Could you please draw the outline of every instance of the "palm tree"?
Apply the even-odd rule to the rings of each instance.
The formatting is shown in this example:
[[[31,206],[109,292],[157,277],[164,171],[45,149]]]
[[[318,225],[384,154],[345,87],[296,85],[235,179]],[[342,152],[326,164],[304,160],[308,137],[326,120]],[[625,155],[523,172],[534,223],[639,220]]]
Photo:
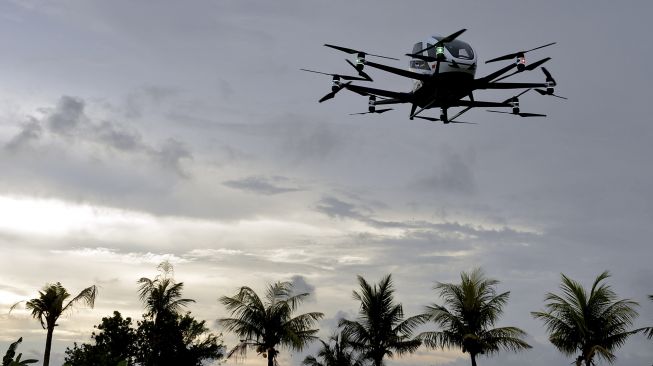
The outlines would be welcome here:
[[[308,297],[310,293],[293,294],[293,288],[290,282],[278,282],[268,286],[264,302],[250,287],[241,287],[233,297],[222,296],[219,300],[231,314],[234,318],[223,318],[219,320],[226,330],[234,333],[240,337],[241,342],[229,352],[227,358],[237,354],[245,356],[247,348],[252,348],[267,358],[268,366],[274,366],[279,346],[286,347],[293,350],[301,350],[311,341],[315,340],[318,329],[312,329],[315,323],[324,316],[320,312],[312,312],[292,317],[299,305]]]
[[[443,305],[434,304],[427,306],[425,316],[439,326],[443,330],[422,333],[419,337],[428,347],[453,348],[461,348],[464,353],[469,353],[472,365],[477,366],[476,359],[478,355],[488,355],[497,353],[501,350],[520,351],[532,347],[521,338],[527,336],[524,331],[515,327],[505,327],[493,328],[498,319],[503,312],[503,307],[508,301],[510,292],[506,292],[497,294],[495,288],[499,281],[492,279],[486,278],[481,269],[477,268],[470,273],[461,272],[461,284],[443,283],[438,282],[434,288],[444,301]]]
[[[647,337],[649,339],[653,339],[653,327],[645,327],[637,330],[640,331],[644,333]],[[651,301],[653,301],[653,295],[650,295],[648,296]]]
[[[26,309],[31,311],[32,317],[39,320],[43,328],[47,330],[46,343],[45,348],[43,365],[48,366],[50,356],[54,327],[58,325],[56,322],[61,315],[68,310],[72,310],[73,306],[80,301],[92,309],[98,292],[95,285],[86,288],[65,304],[63,303],[72,295],[58,282],[54,284],[46,284],[39,293],[39,297],[26,301]],[[19,305],[22,301],[12,305],[10,312]]]
[[[317,357],[323,360],[320,363],[315,356],[308,356],[303,360],[302,364],[306,366],[362,366],[364,365],[363,361],[359,355],[356,355],[349,340],[341,334],[334,334],[329,338],[328,342],[321,340],[322,346],[317,355]]]
[[[139,297],[144,304],[146,309],[145,316],[153,319],[156,325],[162,317],[168,317],[178,315],[182,308],[195,301],[192,299],[182,298],[183,282],[176,283],[172,277],[173,271],[172,265],[168,262],[164,261],[157,267],[162,273],[153,279],[146,278],[144,277],[138,280],[139,285]]]
[[[611,363],[617,358],[613,352],[625,343],[626,339],[637,331],[628,331],[638,313],[633,308],[639,304],[628,299],[618,299],[608,284],[601,283],[611,275],[606,270],[596,278],[589,293],[577,282],[562,274],[561,295],[548,293],[545,298],[545,312],[531,312],[534,317],[543,321],[549,333],[549,340],[558,350],[567,355],[572,356],[579,353],[575,361],[577,366],[584,362],[586,366],[593,365],[595,356]]]
[[[351,343],[355,350],[359,351],[365,359],[371,360],[374,366],[382,366],[384,356],[393,357],[394,353],[401,354],[413,352],[420,346],[421,342],[411,338],[413,329],[423,322],[423,316],[416,316],[405,319],[402,305],[394,303],[394,289],[390,273],[382,278],[378,285],[371,286],[363,277],[357,276],[361,288],[359,292],[353,291],[353,297],[361,303],[358,319],[354,321],[341,319],[338,325],[343,328],[342,333]]]
[[[38,363],[38,360],[32,359],[21,360],[22,356],[22,353],[19,353],[14,359],[18,345],[23,341],[22,336],[15,342],[10,344],[10,345],[2,360],[2,366],[23,366],[34,363]]]

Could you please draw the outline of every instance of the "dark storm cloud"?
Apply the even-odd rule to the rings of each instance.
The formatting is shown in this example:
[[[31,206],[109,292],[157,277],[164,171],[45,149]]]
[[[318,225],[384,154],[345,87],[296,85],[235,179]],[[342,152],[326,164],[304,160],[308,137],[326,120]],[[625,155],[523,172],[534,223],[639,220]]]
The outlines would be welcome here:
[[[266,195],[272,195],[300,191],[303,189],[295,187],[288,187],[289,179],[285,177],[277,176],[270,177],[258,176],[251,176],[240,179],[225,181],[223,185],[236,189],[247,191],[254,193]]]
[[[55,108],[45,120],[45,124],[50,131],[56,134],[67,136],[73,135],[79,132],[79,128],[86,122],[86,117],[84,113],[85,103],[83,100],[69,96],[62,96],[59,100]]]
[[[5,144],[6,149],[14,151],[27,144],[40,140],[44,137],[44,130],[50,133],[49,136],[64,143],[71,150],[76,142],[92,143],[111,151],[148,157],[154,162],[165,169],[171,170],[183,177],[187,176],[183,166],[184,160],[192,159],[192,154],[181,141],[171,138],[167,139],[158,146],[148,144],[137,130],[126,124],[105,120],[96,121],[92,118],[86,115],[86,103],[83,99],[69,96],[62,96],[53,109],[45,109],[46,115],[41,119],[32,117],[21,127],[21,131]]]

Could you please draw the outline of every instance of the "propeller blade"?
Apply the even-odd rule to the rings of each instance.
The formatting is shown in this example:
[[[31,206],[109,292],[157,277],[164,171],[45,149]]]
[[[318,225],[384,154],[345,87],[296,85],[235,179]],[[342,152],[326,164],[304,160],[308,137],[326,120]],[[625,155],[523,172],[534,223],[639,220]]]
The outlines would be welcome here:
[[[388,109],[382,109],[376,110],[373,112],[369,112],[352,113],[348,115],[357,115],[372,114],[376,113],[380,114],[394,109],[390,108],[386,108]]]
[[[544,114],[528,113],[516,113],[501,111],[491,110],[487,110],[488,112],[499,113],[515,115],[522,117],[545,117],[548,116]]]
[[[548,115],[543,114],[531,113],[519,113],[518,115],[521,117],[545,117]]]
[[[449,119],[451,121],[455,120],[457,118],[468,111],[472,109],[474,107],[467,107],[465,108]],[[472,97],[471,99],[473,99]]]
[[[362,77],[367,81],[373,81],[373,80],[368,74],[361,70],[359,71],[356,67],[349,59],[345,59],[345,61],[355,69],[361,77]]]
[[[556,86],[557,84],[555,80],[552,76],[551,74],[546,68],[542,67],[542,70],[546,77],[547,82],[548,81],[550,80],[553,84],[553,86]]]
[[[350,76],[346,75],[334,74],[317,71],[302,68],[300,70],[308,72],[314,73],[331,76],[336,76],[344,80],[350,80],[355,81],[353,80],[363,81],[367,81],[369,80],[361,77]]]
[[[522,95],[531,90],[531,88],[530,88],[528,89],[527,89],[518,94],[503,101],[503,103],[508,103],[512,101],[513,99],[517,99],[518,98]]]
[[[324,44],[324,46],[332,48],[349,54],[355,54],[360,53],[371,56],[388,59],[399,61],[399,59],[375,54],[369,53],[362,51],[348,48],[335,45],[328,44]]]
[[[569,98],[561,96],[554,94],[550,94],[544,90],[538,89],[533,89],[541,95],[547,96],[551,96],[566,100]]]
[[[484,63],[489,63],[499,61],[512,59],[529,52],[546,47],[556,44],[558,42],[553,42],[548,44],[531,49],[530,50],[520,51],[513,53],[505,55],[489,60]]]
[[[453,33],[439,41],[439,43],[446,43],[451,42],[457,38],[459,36],[466,31],[466,29],[462,29],[458,31],[454,33]]]
[[[476,123],[472,122],[458,121],[449,121],[449,123],[466,124],[473,124],[475,125],[479,123]]]
[[[334,97],[337,92],[331,92],[321,98],[318,102],[321,103],[327,100],[334,98]]]
[[[466,31],[466,29],[462,29],[450,35],[443,38],[439,41],[434,44],[427,47],[416,53],[418,53],[419,54],[438,46],[442,46],[444,43],[448,43],[453,41],[454,40],[459,36]]]
[[[342,84],[340,84],[336,90],[329,93],[322,97],[318,102],[321,103],[327,100],[334,98],[336,94],[348,85],[352,83],[350,80],[349,82]]]
[[[527,71],[525,70],[531,71],[535,69],[539,66],[543,64],[551,59],[552,58],[549,57],[542,59],[526,66],[524,70]]]
[[[556,44],[558,42],[552,42],[532,49],[525,51],[521,52],[524,53],[530,52],[532,51],[543,48]]]
[[[418,118],[434,122],[439,121],[440,121],[440,119],[432,117],[420,116],[414,116],[414,118]]]

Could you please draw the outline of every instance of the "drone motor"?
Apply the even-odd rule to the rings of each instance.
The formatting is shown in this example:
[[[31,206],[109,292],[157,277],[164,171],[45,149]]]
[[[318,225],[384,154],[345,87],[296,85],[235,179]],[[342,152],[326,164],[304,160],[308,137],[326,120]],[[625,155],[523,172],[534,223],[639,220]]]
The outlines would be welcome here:
[[[374,113],[376,110],[375,108],[376,96],[370,95],[372,96],[369,96],[368,106],[368,110],[370,113]]]

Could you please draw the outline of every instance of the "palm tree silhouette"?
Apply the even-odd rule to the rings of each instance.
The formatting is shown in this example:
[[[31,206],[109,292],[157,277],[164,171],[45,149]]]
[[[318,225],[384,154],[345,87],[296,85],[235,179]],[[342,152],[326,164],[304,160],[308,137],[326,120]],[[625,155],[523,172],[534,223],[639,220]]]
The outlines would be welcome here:
[[[342,334],[335,334],[328,338],[328,342],[321,340],[322,346],[317,354],[317,358],[313,356],[308,356],[303,360],[302,364],[306,366],[363,366],[364,363],[361,357],[354,352],[351,344],[347,338],[342,336]],[[323,362],[317,361],[319,357]]]
[[[45,347],[43,365],[48,366],[49,362],[53,335],[54,327],[58,325],[57,321],[62,314],[68,310],[72,310],[75,304],[81,302],[91,308],[93,308],[98,288],[94,285],[84,289],[76,296],[69,301],[65,302],[72,295],[58,282],[54,284],[46,284],[40,292],[38,297],[30,300],[25,300],[25,308],[31,312],[32,317],[39,320],[43,329],[47,329],[46,343]],[[23,300],[11,306],[10,312],[18,306]]]
[[[351,343],[355,350],[359,351],[365,359],[371,360],[374,366],[382,366],[384,356],[393,357],[394,353],[401,354],[413,352],[420,346],[421,342],[411,338],[412,332],[423,320],[423,316],[415,316],[404,319],[403,305],[394,303],[394,289],[390,273],[382,278],[378,285],[371,286],[363,277],[359,276],[360,292],[353,291],[353,297],[361,303],[358,319],[354,321],[341,319],[338,325],[343,328],[342,333]]]
[[[574,363],[579,366],[584,362],[586,366],[594,364],[594,357],[600,358],[612,363],[616,358],[613,352],[625,343],[626,339],[631,335],[637,332],[628,330],[638,314],[633,308],[639,304],[628,299],[618,299],[616,295],[608,285],[602,282],[610,276],[609,272],[605,271],[596,278],[589,292],[584,289],[581,284],[562,274],[561,295],[548,293],[545,298],[545,312],[532,312],[532,316],[543,321],[549,333],[549,340],[558,350],[567,355],[572,356],[579,353]]]
[[[139,285],[139,297],[144,304],[146,311],[145,316],[153,319],[156,326],[162,317],[167,317],[176,316],[183,308],[196,301],[192,299],[182,298],[183,282],[176,283],[172,277],[173,271],[173,266],[169,262],[164,261],[157,267],[162,273],[153,279],[143,277],[138,280]]]
[[[434,304],[427,306],[425,316],[439,326],[443,330],[421,333],[419,337],[428,347],[453,348],[461,348],[464,353],[469,353],[472,365],[477,366],[476,359],[478,355],[488,355],[496,353],[501,350],[518,351],[532,347],[521,338],[527,336],[524,331],[515,327],[507,327],[493,328],[498,319],[503,312],[503,306],[507,303],[510,292],[497,294],[495,287],[500,281],[486,278],[482,270],[477,268],[470,273],[461,272],[461,284],[437,283],[434,288],[444,301],[443,305]]]
[[[304,300],[308,297],[310,293],[293,294],[293,285],[288,282],[278,282],[268,286],[264,301],[251,288],[244,286],[232,297],[222,296],[219,300],[234,317],[219,319],[220,324],[224,326],[226,330],[234,333],[241,338],[240,343],[228,353],[227,358],[237,355],[245,356],[247,348],[252,348],[267,359],[268,366],[274,366],[278,353],[278,347],[286,347],[293,350],[301,350],[310,342],[317,339],[316,334],[319,329],[312,329],[316,322],[324,316],[320,312],[311,312],[295,316],[293,314]]]
[[[653,326],[651,327],[646,327],[635,330],[638,332],[642,332],[648,339],[653,339]],[[652,302],[653,300],[653,295],[649,295],[648,297]]]

